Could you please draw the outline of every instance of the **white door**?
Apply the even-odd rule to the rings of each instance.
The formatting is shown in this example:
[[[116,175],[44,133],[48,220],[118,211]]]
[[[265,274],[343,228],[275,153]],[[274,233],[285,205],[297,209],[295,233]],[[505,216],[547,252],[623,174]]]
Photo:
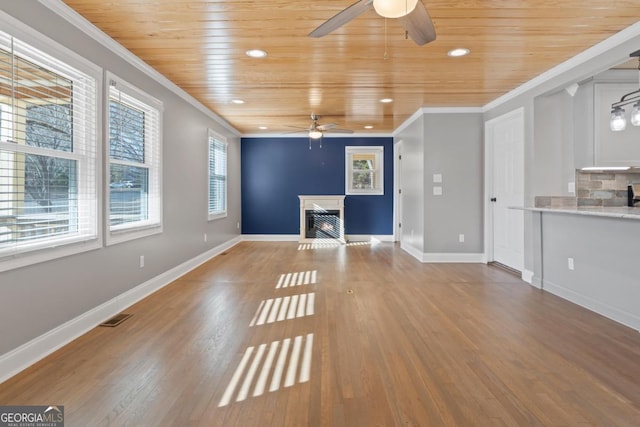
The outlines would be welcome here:
[[[394,216],[394,241],[402,241],[402,184],[401,180],[402,172],[402,139],[394,144],[394,199],[395,203]]]
[[[524,214],[522,210],[508,209],[512,207],[522,207],[524,203],[524,109],[519,109],[487,122],[485,126],[486,146],[487,153],[486,158],[488,208],[487,241],[488,245],[487,249],[488,261],[495,261],[522,272],[524,267]]]

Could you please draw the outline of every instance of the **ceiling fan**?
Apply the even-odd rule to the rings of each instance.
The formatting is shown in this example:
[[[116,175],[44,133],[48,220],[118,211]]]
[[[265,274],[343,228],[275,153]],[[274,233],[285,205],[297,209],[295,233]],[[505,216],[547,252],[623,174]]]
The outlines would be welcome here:
[[[322,138],[325,133],[341,133],[350,134],[354,131],[347,129],[338,129],[336,123],[319,124],[320,116],[315,114],[316,113],[311,113],[310,117],[312,122],[309,126],[305,128],[294,126],[288,126],[291,127],[301,129],[301,131],[293,131],[296,132],[301,132],[303,131],[307,133],[309,138],[309,149],[311,149],[311,140],[319,140],[320,144],[320,148],[322,148]]]
[[[428,12],[421,0],[360,0],[353,4],[326,21],[308,35],[317,38],[322,37],[330,33],[371,9],[373,7],[378,14],[386,18],[397,18],[406,31],[407,36],[411,38],[417,45],[423,45],[436,39],[435,28]]]

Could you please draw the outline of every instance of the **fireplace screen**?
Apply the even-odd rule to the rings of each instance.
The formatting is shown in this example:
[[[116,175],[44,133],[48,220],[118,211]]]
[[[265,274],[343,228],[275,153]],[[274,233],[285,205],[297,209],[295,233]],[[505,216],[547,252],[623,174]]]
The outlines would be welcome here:
[[[339,239],[341,238],[340,215],[340,210],[305,210],[305,237],[310,238],[323,239],[321,238]]]

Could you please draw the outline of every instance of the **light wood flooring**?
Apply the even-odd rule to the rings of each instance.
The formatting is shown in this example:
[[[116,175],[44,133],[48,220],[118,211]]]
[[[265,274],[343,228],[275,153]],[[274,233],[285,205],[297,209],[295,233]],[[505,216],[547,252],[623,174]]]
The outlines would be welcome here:
[[[243,242],[125,311],[134,315],[116,328],[96,328],[0,386],[0,404],[64,404],[67,426],[582,426],[640,426],[640,334],[550,294],[534,289],[513,275],[494,267],[477,264],[421,264],[392,243],[301,249],[296,242]]]

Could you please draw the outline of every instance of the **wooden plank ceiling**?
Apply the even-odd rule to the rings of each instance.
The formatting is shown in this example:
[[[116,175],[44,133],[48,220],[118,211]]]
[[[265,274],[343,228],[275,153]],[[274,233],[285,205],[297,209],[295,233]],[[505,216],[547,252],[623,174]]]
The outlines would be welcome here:
[[[371,10],[325,38],[311,39],[306,34],[356,0],[63,0],[72,8],[245,134],[290,131],[289,126],[308,126],[311,111],[323,117],[321,123],[332,122],[357,132],[391,132],[421,107],[482,106],[551,68],[640,20],[640,0],[423,0],[432,17],[437,33],[437,40],[422,47],[405,38],[403,29],[395,19],[386,20]],[[470,55],[460,58],[447,57],[447,51],[459,47],[471,49]],[[249,49],[263,49],[269,54],[265,59],[248,58],[244,53]],[[392,104],[379,103],[381,98],[393,98]],[[231,102],[235,99],[244,100],[240,106]]]

